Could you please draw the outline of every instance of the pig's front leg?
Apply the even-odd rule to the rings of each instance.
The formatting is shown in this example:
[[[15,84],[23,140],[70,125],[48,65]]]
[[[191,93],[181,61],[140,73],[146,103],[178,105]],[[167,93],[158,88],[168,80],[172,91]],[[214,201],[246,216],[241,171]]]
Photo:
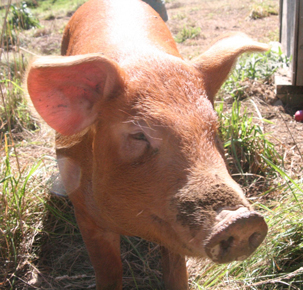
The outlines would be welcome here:
[[[163,272],[163,278],[166,290],[188,290],[188,278],[185,257],[174,253],[162,246],[161,249],[162,258]]]
[[[120,254],[120,235],[112,232],[108,232],[104,231],[99,227],[90,219],[88,214],[79,209],[75,208],[75,212],[77,221],[79,227],[93,266],[95,271],[96,281],[96,290],[122,290],[122,264]]]

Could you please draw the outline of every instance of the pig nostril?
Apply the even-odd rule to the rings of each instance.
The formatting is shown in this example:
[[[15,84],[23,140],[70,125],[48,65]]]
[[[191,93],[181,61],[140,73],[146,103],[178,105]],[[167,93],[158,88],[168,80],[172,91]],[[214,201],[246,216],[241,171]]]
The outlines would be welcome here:
[[[217,229],[213,232],[205,245],[206,254],[215,262],[220,263],[227,263],[236,260],[243,260],[253,253],[256,248],[262,243],[267,233],[267,226],[262,216],[254,212],[245,211],[241,209],[239,209],[234,212],[227,212],[227,214],[219,217],[222,219],[216,226]]]
[[[226,240],[224,240],[220,242],[221,249],[225,252],[227,252],[232,246],[234,239],[234,238],[235,237],[231,236]]]
[[[249,238],[249,245],[253,247],[253,248],[257,248],[260,244],[264,238],[262,234],[258,232],[254,232]]]

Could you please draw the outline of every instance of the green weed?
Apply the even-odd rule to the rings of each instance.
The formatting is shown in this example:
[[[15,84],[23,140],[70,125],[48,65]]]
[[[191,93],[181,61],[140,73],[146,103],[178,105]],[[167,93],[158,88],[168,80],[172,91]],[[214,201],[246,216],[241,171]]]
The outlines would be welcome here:
[[[198,7],[194,7],[190,9],[190,12],[195,12],[200,10],[202,8]]]
[[[283,53],[279,47],[277,51],[271,50],[267,52],[263,53],[253,54],[249,56],[245,55],[240,58],[231,74],[224,84],[221,90],[222,94],[230,94],[236,101],[242,98],[244,94],[245,87],[243,87],[243,82],[247,80],[261,80],[265,81],[269,79],[279,68],[287,68],[290,63],[290,58],[286,57]]]
[[[35,16],[40,18],[41,19],[46,19],[51,20],[52,17],[65,17],[70,11],[74,11],[78,8],[84,3],[88,1],[84,0],[74,0],[70,1],[62,0],[45,0],[43,1],[39,1],[38,3],[39,5],[34,9],[32,9],[33,13]]]
[[[27,104],[26,100],[23,95],[23,90],[21,87],[21,80],[15,77],[12,82],[8,79],[5,79],[0,82],[2,98],[2,105],[0,105],[0,116],[2,124],[1,132],[7,132],[16,133],[21,132],[25,130],[36,130],[38,127],[37,123],[30,113]]]
[[[261,126],[257,124],[252,115],[253,114],[248,114],[246,108],[241,113],[241,102],[235,101],[232,106],[232,109],[230,113],[224,113],[223,102],[217,106],[217,112],[219,117],[221,137],[224,142],[224,147],[227,151],[228,155],[231,156],[238,172],[243,173],[249,173],[267,176],[276,172],[269,166],[263,157],[270,159],[273,163],[281,162],[282,158],[277,152],[273,144],[268,139]]]
[[[11,50],[11,45],[19,45],[19,40],[18,35],[21,30],[28,30],[32,28],[40,27],[39,21],[32,15],[31,10],[27,6],[27,2],[23,2],[8,6],[3,10],[5,11],[0,11],[0,14],[4,16],[3,19],[4,20],[2,28],[1,37],[0,43],[1,47],[7,51]]]
[[[172,16],[172,19],[182,20],[186,18],[187,17],[185,13],[180,13],[180,12]]]
[[[41,161],[37,161],[34,165],[28,166],[20,164],[16,149],[13,145],[9,145],[9,139],[5,133],[4,138],[4,145],[5,155],[1,158],[0,173],[0,262],[1,266],[0,275],[2,284],[9,287],[4,289],[15,289],[14,284],[16,280],[16,272],[21,265],[27,259],[33,258],[34,254],[32,251],[34,238],[41,229],[41,219],[44,214],[44,206],[39,197],[37,189],[37,185],[34,181],[41,169]]]
[[[271,50],[263,54],[254,54],[250,56],[244,56],[240,58],[229,78],[224,84],[220,93],[222,98],[227,94],[232,96],[234,101],[230,112],[227,113],[221,101],[216,108],[219,117],[221,137],[224,141],[224,147],[227,151],[228,155],[232,158],[232,164],[236,166],[238,172],[242,174],[247,173],[257,174],[263,176],[267,176],[275,175],[276,171],[266,162],[265,158],[267,158],[275,164],[282,163],[282,158],[277,152],[273,144],[268,140],[268,136],[263,132],[262,123],[270,121],[263,119],[255,103],[251,101],[259,118],[254,119],[252,115],[247,113],[247,109],[241,110],[241,103],[239,102],[245,95],[246,86],[242,85],[244,81],[251,80],[255,81],[260,80],[264,81],[268,80],[277,69],[281,67],[288,67],[290,59],[284,56],[280,48],[276,51]],[[257,124],[261,122],[261,125]]]
[[[255,4],[253,6],[250,13],[249,18],[250,18],[254,20],[263,18],[267,17],[271,15],[278,15],[279,9],[278,5],[277,4],[273,2],[271,3],[267,1],[262,1],[261,3]]]
[[[11,13],[8,19],[8,22],[11,27],[18,29],[24,29],[26,30],[37,27],[40,27],[39,21],[32,16],[31,10],[27,7],[27,3],[26,2],[22,2],[18,5],[11,5],[10,13]]]
[[[191,39],[196,37],[200,34],[201,30],[199,27],[195,27],[189,26],[191,27],[185,26],[177,33],[176,37],[175,35],[175,40],[177,43],[181,43],[188,39]]]
[[[1,55],[1,62],[0,73],[1,77],[0,82],[0,112],[1,128],[2,138],[4,133],[9,132],[14,134],[26,130],[34,130],[37,128],[37,124],[30,114],[24,96],[24,92],[22,88],[22,78],[24,74],[27,61],[22,53],[18,50],[18,46],[13,50],[11,50],[10,44],[14,43],[18,44],[18,37],[16,36],[18,32],[17,25],[23,22],[17,22],[16,27],[12,28],[13,24],[11,19],[8,19],[5,26],[3,27],[10,28],[6,30],[13,35],[5,35],[1,44],[3,48]],[[7,17],[8,15],[9,7],[7,9]]]
[[[282,167],[283,159],[274,146],[268,139],[268,135],[264,133],[262,124],[269,121],[263,119],[255,103],[251,101],[257,112],[258,118],[254,118],[245,108],[241,110],[240,100],[243,95],[244,90],[242,82],[246,80],[259,80],[269,79],[278,68],[289,65],[289,59],[284,57],[280,49],[276,52],[270,51],[263,55],[259,54],[241,58],[234,71],[223,87],[222,93],[227,93],[233,96],[234,100],[230,112],[226,112],[221,101],[218,105],[217,110],[220,122],[220,130],[226,152],[231,158],[231,162],[242,175],[262,176],[268,184],[268,190],[260,195],[265,196],[274,191],[275,199],[262,203],[257,202],[253,205],[263,214],[270,230],[265,241],[251,257],[243,262],[234,262],[227,265],[216,266],[212,264],[206,264],[200,271],[202,279],[195,277],[192,283],[194,289],[301,289],[303,278],[303,264],[301,258],[303,247],[302,221],[303,211],[303,197],[302,180],[294,180]]]

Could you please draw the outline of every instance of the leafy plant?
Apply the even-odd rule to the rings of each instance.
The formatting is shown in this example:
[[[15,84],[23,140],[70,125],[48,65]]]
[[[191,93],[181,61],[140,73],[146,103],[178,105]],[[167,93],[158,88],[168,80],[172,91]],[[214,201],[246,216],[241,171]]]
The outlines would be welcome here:
[[[23,2],[19,4],[21,5],[11,5],[11,16],[9,17],[8,22],[9,23],[11,27],[19,29],[24,29],[26,30],[37,27],[40,27],[39,21],[33,17],[29,8],[28,7],[26,2]]]

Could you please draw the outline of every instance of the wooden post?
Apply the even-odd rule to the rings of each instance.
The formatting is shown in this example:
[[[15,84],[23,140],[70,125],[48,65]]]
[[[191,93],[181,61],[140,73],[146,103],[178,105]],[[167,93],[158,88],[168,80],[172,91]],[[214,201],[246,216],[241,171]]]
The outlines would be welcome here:
[[[282,46],[282,50],[288,57],[292,56],[290,68],[287,72],[279,73],[275,76],[276,90],[277,96],[285,102],[295,107],[303,108],[303,0],[280,0],[280,41]]]
[[[296,59],[296,75],[295,84],[298,86],[303,86],[303,0],[298,1],[299,3],[298,2],[297,16],[296,14],[297,20],[297,24],[295,32],[297,33],[296,46],[297,50]]]

